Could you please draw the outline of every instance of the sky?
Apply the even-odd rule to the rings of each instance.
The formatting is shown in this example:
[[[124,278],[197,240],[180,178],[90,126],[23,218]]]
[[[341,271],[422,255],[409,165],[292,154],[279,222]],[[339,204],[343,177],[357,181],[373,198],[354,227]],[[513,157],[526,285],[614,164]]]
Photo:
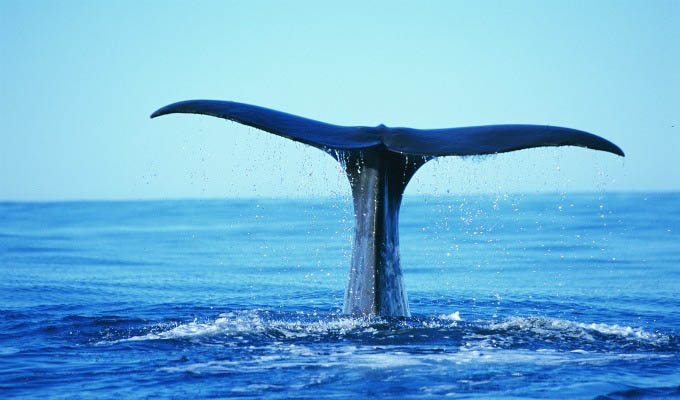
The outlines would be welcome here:
[[[680,146],[680,2],[675,0],[639,1],[367,1],[356,2],[278,1],[4,1],[0,2],[0,136],[0,200],[33,201],[97,199],[141,199],[326,196],[349,193],[349,186],[334,160],[319,150],[235,123],[205,116],[175,115],[149,120],[151,112],[171,102],[190,99],[222,99],[254,104],[340,125],[379,125],[436,128],[508,123],[547,124],[586,130],[613,141],[626,152],[626,157],[574,147],[532,149],[484,157],[446,157],[425,165],[410,184],[406,194],[614,191],[680,191],[680,173],[675,156]]]

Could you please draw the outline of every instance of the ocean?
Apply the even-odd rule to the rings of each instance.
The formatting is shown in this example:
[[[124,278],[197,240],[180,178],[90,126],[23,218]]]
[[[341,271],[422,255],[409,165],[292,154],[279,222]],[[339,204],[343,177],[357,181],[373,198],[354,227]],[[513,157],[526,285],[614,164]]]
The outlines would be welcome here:
[[[5,398],[239,398],[267,399],[366,398],[542,398],[579,399],[680,398],[680,193],[560,193],[457,196],[406,196],[401,208],[400,233],[402,265],[412,318],[358,318],[341,315],[350,258],[353,217],[350,198],[67,202],[0,202],[0,397]]]

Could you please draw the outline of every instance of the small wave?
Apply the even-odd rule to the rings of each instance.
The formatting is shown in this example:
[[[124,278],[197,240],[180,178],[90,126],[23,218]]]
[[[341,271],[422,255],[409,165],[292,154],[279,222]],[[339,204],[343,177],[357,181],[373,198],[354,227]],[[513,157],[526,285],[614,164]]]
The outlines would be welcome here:
[[[232,345],[236,343],[261,346],[279,341],[289,343],[309,341],[337,342],[341,340],[349,340],[377,345],[420,344],[431,347],[460,347],[463,351],[516,350],[541,351],[545,349],[553,349],[565,354],[586,356],[595,353],[635,354],[654,352],[674,352],[677,348],[677,338],[628,326],[599,323],[585,323],[545,317],[513,317],[501,322],[463,322],[459,312],[426,318],[389,319],[365,317],[353,317],[335,314],[325,315],[313,315],[302,313],[280,313],[264,310],[240,310],[219,314],[214,320],[164,323],[136,329],[133,336],[110,338],[97,344],[164,340],[185,341]]]
[[[594,365],[598,366],[623,362],[627,363],[669,358],[671,355],[598,353],[576,353],[545,349],[539,350],[474,349],[454,348],[442,353],[429,353],[405,351],[400,346],[351,346],[343,345],[333,348],[279,343],[270,344],[261,349],[266,354],[253,354],[238,360],[213,360],[205,362],[194,362],[176,366],[159,368],[159,371],[172,374],[183,373],[198,375],[218,375],[238,373],[260,373],[275,370],[298,370],[302,369],[329,370],[347,369],[356,370],[396,370],[405,371],[415,366],[419,370],[438,371],[448,371],[452,366],[503,365],[559,366],[564,365]]]
[[[443,320],[458,321],[462,321],[459,311],[456,311],[456,312],[446,315],[447,314],[443,314],[439,316],[439,319]]]
[[[335,348],[331,351],[298,345],[279,344],[267,346],[268,353],[263,355],[255,355],[248,359],[232,360],[215,360],[204,362],[191,363],[184,365],[160,368],[159,371],[171,373],[212,374],[226,374],[238,372],[260,372],[269,370],[309,368],[317,368],[322,369],[344,367],[355,369],[392,369],[429,364],[435,361],[441,363],[441,359],[431,360],[426,356],[385,348],[367,350],[361,347],[346,345]]]
[[[218,336],[265,335],[275,338],[299,338],[317,334],[331,334],[344,335],[349,332],[359,330],[365,333],[378,332],[374,325],[383,321],[373,318],[355,318],[347,316],[337,316],[326,319],[309,320],[299,319],[292,320],[272,318],[267,311],[255,310],[245,310],[219,314],[218,318],[210,322],[200,322],[196,321],[178,325],[168,330],[149,333],[145,335],[135,336],[117,341],[170,340],[179,340]]]
[[[595,366],[631,364],[656,361],[663,363],[677,356],[649,345],[668,342],[668,336],[626,326],[579,322],[543,317],[514,317],[501,322],[462,322],[458,312],[427,318],[392,319],[342,316],[337,314],[323,315],[299,313],[286,313],[263,310],[238,310],[218,314],[214,320],[166,323],[149,326],[137,331],[136,335],[99,344],[136,343],[142,346],[144,341],[167,340],[181,346],[186,342],[244,350],[227,359],[202,358],[184,359],[175,364],[161,367],[158,371],[170,374],[223,375],[250,373],[268,373],[273,370],[310,370],[316,373],[343,374],[349,370],[387,370],[412,371],[425,369],[432,371],[488,365],[504,365],[527,370],[540,366],[590,365]],[[277,387],[240,386],[245,394],[278,389]]]
[[[488,326],[491,331],[504,332],[520,331],[529,332],[543,338],[556,338],[564,340],[570,339],[589,342],[597,342],[603,336],[613,339],[638,342],[653,345],[668,345],[671,341],[670,336],[660,333],[648,332],[641,328],[634,328],[629,326],[613,325],[601,323],[587,323],[544,317],[512,317],[505,321],[497,323],[492,323]]]

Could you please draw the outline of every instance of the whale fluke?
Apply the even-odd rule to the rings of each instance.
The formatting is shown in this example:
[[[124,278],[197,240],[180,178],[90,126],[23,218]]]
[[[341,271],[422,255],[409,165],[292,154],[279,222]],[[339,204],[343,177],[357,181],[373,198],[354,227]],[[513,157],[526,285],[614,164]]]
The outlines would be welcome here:
[[[334,125],[262,107],[229,101],[201,100],[191,100],[174,103],[163,107],[152,114],[151,118],[173,113],[184,113],[209,115],[233,121],[316,147],[324,147],[336,149],[353,149],[369,147],[380,144],[380,140],[368,130],[362,127],[347,127]]]
[[[426,130],[406,128],[390,128],[390,134],[384,136],[384,143],[390,150],[404,153],[437,156],[453,156],[480,155],[500,153],[530,148],[552,146],[576,146],[609,152],[621,156],[625,156],[623,152],[618,146],[607,140],[595,135],[583,131],[567,128],[543,125],[531,125],[514,124],[510,125],[496,125]]]
[[[203,100],[189,100],[171,104],[153,112],[151,118],[173,113],[187,113],[208,115],[230,120],[313,146],[335,149],[358,149],[376,146],[382,144],[392,151],[410,154],[437,156],[459,156],[493,154],[537,147],[570,145],[605,151],[624,156],[623,151],[613,143],[596,135],[574,129],[542,125],[495,125],[439,129],[420,129],[380,126],[374,127],[334,125],[262,107],[229,101]]]
[[[408,183],[417,170],[429,160],[441,156],[485,155],[546,146],[577,146],[609,152],[621,156],[625,155],[618,146],[603,138],[586,132],[568,128],[540,125],[495,125],[441,129],[392,128],[382,125],[374,127],[334,125],[265,108],[236,102],[208,100],[191,100],[170,104],[153,113],[150,118],[173,113],[188,113],[209,115],[237,122],[319,148],[332,156],[344,166],[352,190],[355,219],[355,229],[349,278],[344,301],[344,313],[351,314],[394,316],[409,316],[410,312],[402,277],[399,253],[398,218],[403,193]]]

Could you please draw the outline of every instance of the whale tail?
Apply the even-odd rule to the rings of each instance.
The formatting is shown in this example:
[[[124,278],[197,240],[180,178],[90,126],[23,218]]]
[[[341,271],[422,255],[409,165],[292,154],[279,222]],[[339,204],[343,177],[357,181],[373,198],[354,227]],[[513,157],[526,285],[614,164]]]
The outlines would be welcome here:
[[[355,229],[349,278],[345,296],[344,313],[392,316],[409,316],[410,312],[403,282],[399,253],[398,218],[403,193],[410,179],[421,166],[435,157],[495,154],[529,148],[549,146],[578,146],[624,156],[624,152],[614,143],[590,133],[568,128],[540,125],[495,125],[438,129],[419,129],[379,126],[375,127],[334,125],[265,108],[236,102],[208,100],[192,100],[174,103],[161,108],[152,114],[151,118],[174,113],[188,113],[209,115],[233,121],[316,147],[328,153],[343,164],[352,189],[355,217]],[[421,157],[407,157],[414,154]]]
[[[349,150],[354,149],[363,149],[382,145],[394,152],[431,156],[455,156],[493,154],[543,146],[577,146],[604,151],[624,156],[623,151],[610,141],[592,134],[574,129],[542,125],[496,125],[435,129],[390,128],[383,125],[374,127],[334,125],[262,107],[229,101],[201,100],[191,100],[174,103],[161,108],[152,114],[151,118],[174,113],[188,113],[209,115],[233,121],[313,146],[321,148]]]

